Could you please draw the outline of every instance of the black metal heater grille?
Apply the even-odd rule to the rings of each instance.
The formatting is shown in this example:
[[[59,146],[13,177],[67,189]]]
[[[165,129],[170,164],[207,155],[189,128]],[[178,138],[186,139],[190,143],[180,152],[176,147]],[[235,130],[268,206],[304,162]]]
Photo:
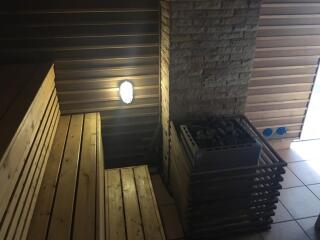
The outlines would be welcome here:
[[[260,135],[246,118],[242,116],[220,119],[218,123],[212,119],[208,122],[171,123],[170,184],[187,237],[191,239],[213,239],[243,232],[265,230],[270,228],[279,194],[281,175],[285,172],[283,168],[286,164],[272,148]],[[228,129],[216,130],[224,126]],[[225,139],[224,134],[228,135]]]

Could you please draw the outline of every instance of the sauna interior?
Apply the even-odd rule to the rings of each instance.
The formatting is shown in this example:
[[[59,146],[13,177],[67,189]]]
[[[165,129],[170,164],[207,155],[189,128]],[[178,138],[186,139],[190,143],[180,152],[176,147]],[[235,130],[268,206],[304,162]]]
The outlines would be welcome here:
[[[320,77],[318,69],[320,53],[320,0],[59,0],[51,1],[29,0],[12,0],[1,3],[0,14],[0,240],[229,240],[320,240],[320,153]]]

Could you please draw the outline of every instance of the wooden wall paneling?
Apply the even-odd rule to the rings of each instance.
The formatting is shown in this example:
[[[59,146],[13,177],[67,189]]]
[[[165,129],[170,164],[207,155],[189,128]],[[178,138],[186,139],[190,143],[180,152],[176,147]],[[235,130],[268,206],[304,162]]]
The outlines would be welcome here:
[[[74,200],[76,187],[77,175],[77,168],[79,160],[81,142],[83,122],[83,115],[73,115],[71,118],[71,122],[64,154],[61,169],[59,180],[56,192],[55,200],[52,212],[48,235],[48,239],[69,239],[71,236],[72,221],[74,206]]]
[[[303,124],[318,66],[320,51],[320,33],[319,29],[320,17],[320,2],[317,0],[306,1],[298,0],[264,0],[262,5],[259,29],[257,35],[257,45],[253,68],[252,76],[249,87],[246,110],[246,115],[250,118],[260,131],[267,127],[287,126],[288,132],[284,139],[274,139],[270,141],[275,146],[282,148],[287,147],[292,139],[299,138]]]
[[[0,235],[1,239],[5,239],[5,237],[8,233],[10,225],[11,235],[15,232],[23,208],[28,206],[24,204],[26,200],[27,196],[32,180],[33,173],[36,166],[40,160],[39,157],[39,153],[44,145],[48,132],[49,125],[52,120],[53,116],[52,115],[55,108],[58,105],[57,98],[54,91],[51,97],[42,120],[34,141],[31,148],[21,174],[16,185],[10,201],[6,210],[6,214],[2,220],[2,223],[0,231]]]
[[[19,178],[19,176],[27,158],[29,151],[41,122],[41,120],[54,88],[53,71],[51,69],[48,75],[43,82],[35,98],[37,100],[32,103],[21,124],[17,131],[17,133],[11,142],[0,163],[0,178],[1,182],[7,182],[0,190],[0,216],[2,220],[10,198],[10,197]],[[9,119],[3,118],[1,124],[5,124],[10,118],[10,114],[5,114]],[[17,105],[19,104],[21,99],[18,99]],[[7,178],[11,180],[8,183]]]
[[[55,61],[56,80],[57,90],[62,113],[67,114],[101,111],[101,117],[106,116],[113,119],[114,125],[101,127],[103,132],[121,128],[121,122],[127,121],[127,118],[123,118],[128,109],[144,114],[148,114],[150,107],[154,109],[155,116],[159,118],[159,16],[158,2],[152,7],[140,9],[139,8],[103,9],[99,10],[93,9],[77,10],[75,4],[73,10],[39,11],[22,11],[14,13],[4,12],[0,14],[0,19],[5,19],[1,25],[5,31],[0,37],[0,52],[3,57],[1,62],[38,60],[49,59]],[[135,87],[135,102],[129,106],[122,103],[119,98],[118,91],[119,83],[124,80],[131,80]],[[135,120],[139,126],[144,125],[143,117]],[[153,131],[148,137],[152,137]]]
[[[28,235],[28,239],[33,240],[38,240],[45,239],[48,229],[52,206],[53,206],[55,190],[51,188],[56,188],[59,174],[67,136],[70,122],[70,116],[60,116],[59,122],[55,136],[54,142],[55,142],[50,153],[50,154],[45,172],[45,176],[42,182],[37,201],[41,203],[36,205],[30,226],[29,234]]]

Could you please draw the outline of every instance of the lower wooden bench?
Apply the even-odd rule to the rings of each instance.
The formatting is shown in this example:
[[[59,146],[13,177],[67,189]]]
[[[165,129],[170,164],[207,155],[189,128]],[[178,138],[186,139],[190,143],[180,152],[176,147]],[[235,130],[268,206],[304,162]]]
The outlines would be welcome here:
[[[37,240],[50,239],[55,240],[74,239],[78,240],[83,239],[104,239],[104,176],[103,155],[101,143],[100,115],[97,113],[90,113],[88,114],[79,114],[75,115],[61,116],[43,179],[40,189],[28,234],[28,239],[33,240]]]
[[[165,239],[165,237],[154,193],[147,166],[138,166],[136,167],[131,167],[106,170],[105,175],[106,227],[106,239],[111,240],[123,239],[152,240]]]

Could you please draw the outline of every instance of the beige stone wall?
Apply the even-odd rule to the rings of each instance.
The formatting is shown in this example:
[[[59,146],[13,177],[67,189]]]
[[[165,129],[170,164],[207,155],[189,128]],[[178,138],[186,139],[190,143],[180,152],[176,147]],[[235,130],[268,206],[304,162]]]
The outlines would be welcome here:
[[[245,104],[255,48],[256,34],[258,26],[261,0],[163,0],[161,4],[161,79],[162,101],[162,114],[164,161],[164,165],[166,169],[169,146],[169,120],[199,119],[214,115],[224,115],[244,113]]]

